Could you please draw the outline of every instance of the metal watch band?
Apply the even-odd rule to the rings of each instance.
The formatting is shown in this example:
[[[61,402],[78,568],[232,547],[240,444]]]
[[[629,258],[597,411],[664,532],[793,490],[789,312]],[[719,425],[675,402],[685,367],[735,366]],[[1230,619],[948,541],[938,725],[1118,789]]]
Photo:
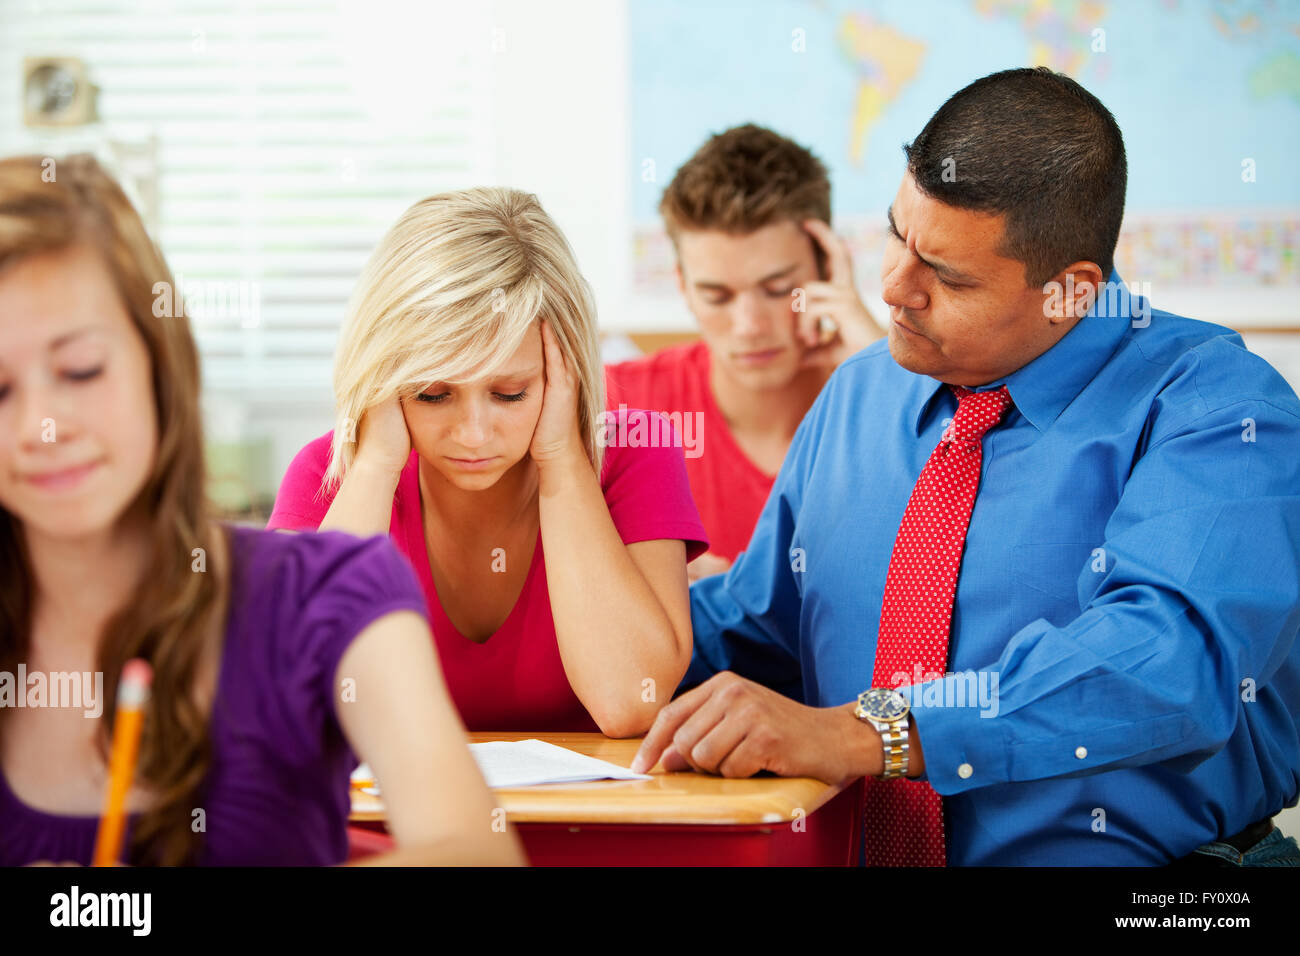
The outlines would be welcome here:
[[[907,716],[889,723],[872,720],[872,723],[881,734],[884,760],[882,772],[879,779],[889,780],[906,776],[909,766],[909,729]]]

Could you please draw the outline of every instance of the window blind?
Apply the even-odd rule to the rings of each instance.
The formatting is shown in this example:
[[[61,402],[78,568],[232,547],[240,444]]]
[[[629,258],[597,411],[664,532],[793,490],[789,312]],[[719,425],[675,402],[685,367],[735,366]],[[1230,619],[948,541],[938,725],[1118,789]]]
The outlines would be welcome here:
[[[242,391],[328,388],[333,352],[347,300],[370,250],[406,206],[429,194],[490,181],[492,169],[490,60],[493,32],[486,5],[337,0],[189,0],[185,2],[114,0],[0,0],[0,147],[5,155],[26,151],[56,156],[86,148],[108,158],[128,152],[145,156],[140,193],[156,195],[152,227],[177,279],[178,301],[185,301],[202,352],[206,387]],[[98,123],[73,130],[25,128],[22,115],[22,63],[31,56],[73,56],[84,61],[98,92]]]

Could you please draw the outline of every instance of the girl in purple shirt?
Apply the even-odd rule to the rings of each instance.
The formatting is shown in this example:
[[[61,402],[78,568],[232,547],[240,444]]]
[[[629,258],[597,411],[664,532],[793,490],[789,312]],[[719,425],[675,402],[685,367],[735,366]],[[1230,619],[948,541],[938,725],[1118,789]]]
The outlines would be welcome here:
[[[0,866],[45,861],[89,863],[107,778],[106,755],[119,675],[127,659],[145,658],[155,673],[137,771],[126,801],[130,818],[125,863],[326,864],[347,857],[348,774],[360,755],[381,779],[397,850],[386,862],[519,862],[517,836],[493,825],[491,797],[465,746],[463,729],[447,697],[424,615],[424,598],[408,566],[387,540],[342,534],[290,535],[221,525],[212,519],[204,499],[197,352],[167,268],[124,194],[89,156],[51,162],[25,157],[0,161]],[[68,699],[72,683],[55,676],[81,674],[79,700]]]

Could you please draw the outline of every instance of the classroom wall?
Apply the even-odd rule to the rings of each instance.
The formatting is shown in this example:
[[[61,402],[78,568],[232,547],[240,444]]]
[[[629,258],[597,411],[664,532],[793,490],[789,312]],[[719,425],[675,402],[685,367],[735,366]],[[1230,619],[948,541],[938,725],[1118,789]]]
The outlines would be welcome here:
[[[486,145],[486,181],[533,190],[566,233],[595,293],[602,327],[611,333],[691,334],[694,322],[677,295],[632,293],[629,194],[630,178],[639,175],[638,159],[630,155],[630,123],[636,119],[629,98],[628,8],[625,0],[569,0],[562,9],[532,0],[492,0],[484,5],[500,44],[490,66],[490,114],[492,133]],[[204,390],[204,410],[210,439],[217,445],[255,446],[256,453],[230,459],[253,498],[269,499],[297,449],[332,426],[332,395],[327,377],[308,384],[265,381],[248,388],[214,384]],[[1196,289],[1168,289],[1153,302],[1158,308],[1233,325],[1268,326],[1290,321],[1290,315],[1262,315],[1251,297]],[[1300,389],[1300,336],[1247,331],[1246,343],[1273,364]],[[15,9],[0,5],[0,91],[11,96],[21,57],[25,52],[5,38],[5,17]],[[28,142],[13,111],[0,120],[0,151]],[[878,316],[887,312],[878,295],[878,277],[865,270],[858,276],[865,299]],[[1288,833],[1300,835],[1300,810],[1287,810],[1279,820]],[[75,134],[50,141],[71,149],[82,142]],[[627,339],[611,339],[610,349],[627,349]]]
[[[494,52],[477,63],[486,77],[487,99],[474,107],[485,135],[479,181],[533,190],[566,233],[595,294],[602,329],[614,336],[647,332],[669,335],[692,335],[695,323],[675,291],[633,287],[631,200],[634,188],[658,190],[672,172],[667,161],[652,188],[640,181],[642,160],[632,155],[632,125],[645,104],[632,101],[628,0],[568,0],[561,6],[518,0],[492,0],[475,8],[474,34],[490,25]],[[204,405],[211,438],[220,443],[248,442],[260,449],[241,480],[258,497],[270,496],[296,449],[332,425],[332,399],[327,360],[333,335],[326,330],[319,335],[321,357],[310,374],[294,378],[254,375],[247,382],[209,375],[205,380]],[[1276,299],[1240,291],[1163,286],[1154,297],[1156,307],[1241,328],[1275,328],[1293,322],[1294,302],[1277,314]],[[22,55],[57,50],[83,55],[93,66],[105,49],[92,30],[67,40],[49,33],[38,50],[21,49],[14,30],[0,29],[0,95],[15,100]],[[1296,386],[1300,384],[1300,335],[1248,331],[1247,344],[1270,361]],[[865,300],[877,315],[886,315],[875,267],[864,254],[857,262],[859,284]],[[0,109],[0,145],[24,149],[35,140],[21,127],[18,111]],[[369,61],[354,47],[382,44],[386,35],[378,26],[361,37],[345,36],[340,49],[361,68]],[[40,147],[62,152],[80,146],[85,138],[122,131],[111,129],[47,136]],[[373,8],[376,23],[387,22],[403,8],[387,0],[361,4],[348,0],[342,5],[364,13]],[[109,86],[104,95],[119,105],[138,94]],[[467,37],[443,37],[429,49],[468,46]],[[346,292],[355,276],[351,269],[330,277],[336,287]],[[136,118],[148,116],[149,100],[143,98],[129,109]],[[0,24],[18,18],[23,8],[0,8]],[[94,0],[98,8],[131,11],[131,5]],[[610,342],[611,354],[626,355],[626,341],[620,338]],[[378,236],[383,225],[372,222],[363,234]],[[859,229],[846,217],[845,229]]]
[[[527,0],[492,0],[490,5],[496,53],[491,62],[491,123],[494,133],[488,145],[489,174],[484,184],[506,185],[533,191],[567,236],[596,297],[601,325],[612,330],[660,327],[664,310],[643,306],[634,313],[628,305],[627,142],[625,3],[602,0],[573,0],[560,17],[552,7]],[[224,440],[244,439],[265,446],[267,466],[251,478],[264,495],[272,494],[294,454],[307,442],[332,427],[332,394],[328,380],[313,386],[286,388],[269,381],[251,389],[211,387],[205,391],[205,412],[212,437]],[[671,325],[690,331],[691,319],[677,301],[670,304],[681,313]]]

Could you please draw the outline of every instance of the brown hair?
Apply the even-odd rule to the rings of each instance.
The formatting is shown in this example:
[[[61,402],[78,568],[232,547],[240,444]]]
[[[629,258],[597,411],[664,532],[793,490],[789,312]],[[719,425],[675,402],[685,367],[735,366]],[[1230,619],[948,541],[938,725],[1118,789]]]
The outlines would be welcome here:
[[[814,218],[830,223],[831,185],[824,163],[805,148],[771,130],[749,123],[712,136],[679,168],[663,194],[659,208],[666,229],[675,246],[681,230],[714,230],[742,236],[774,223]]]
[[[92,156],[78,155],[57,161],[32,155],[0,160],[0,270],[29,255],[86,246],[101,256],[149,356],[158,426],[158,445],[152,471],[124,515],[143,514],[149,523],[151,548],[145,571],[133,593],[107,623],[98,644],[96,666],[104,675],[106,693],[98,746],[106,757],[122,667],[130,658],[141,657],[153,666],[154,680],[141,743],[138,777],[157,794],[157,801],[134,825],[128,860],[168,865],[196,862],[200,840],[191,827],[192,809],[201,805],[201,789],[210,764],[208,720],[194,693],[199,669],[211,647],[207,638],[224,623],[228,581],[223,558],[229,551],[225,531],[211,517],[205,494],[199,391],[200,359],[186,319],[154,316],[155,282],[175,287],[166,263],[125,194]],[[12,670],[30,651],[34,585],[20,521],[0,507],[0,670]],[[215,566],[203,574],[191,571],[191,553],[200,547]]]

